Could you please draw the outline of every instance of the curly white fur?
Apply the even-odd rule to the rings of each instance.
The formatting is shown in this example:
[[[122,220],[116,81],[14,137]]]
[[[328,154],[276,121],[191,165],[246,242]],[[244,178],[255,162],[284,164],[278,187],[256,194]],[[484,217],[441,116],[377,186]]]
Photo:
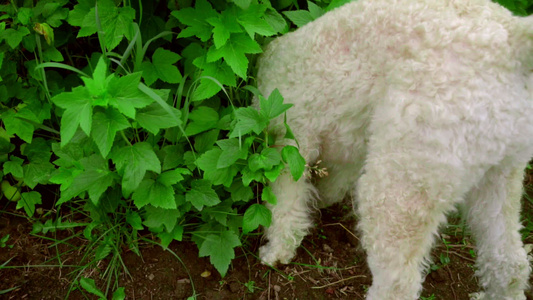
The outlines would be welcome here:
[[[310,213],[315,197],[323,206],[341,200],[347,192],[353,192],[360,221],[359,226],[373,276],[373,283],[367,294],[367,300],[418,299],[430,249],[438,228],[446,219],[445,215],[459,203],[465,203],[469,223],[477,240],[478,252],[478,272],[485,299],[502,300],[523,300],[531,269],[518,232],[523,170],[533,153],[533,79],[530,75],[533,68],[533,19],[514,17],[505,9],[487,0],[359,0],[332,11],[315,21],[270,43],[259,63],[258,86],[265,96],[277,87],[287,101],[295,104],[287,113],[287,120],[299,142],[300,150],[310,165],[321,159],[331,175],[313,184],[305,177],[295,183],[287,172],[271,185],[279,203],[271,208],[273,215],[272,225],[266,231],[268,243],[259,250],[265,264],[288,263],[312,224]],[[279,120],[270,128],[279,136],[278,143],[285,145],[283,120]]]

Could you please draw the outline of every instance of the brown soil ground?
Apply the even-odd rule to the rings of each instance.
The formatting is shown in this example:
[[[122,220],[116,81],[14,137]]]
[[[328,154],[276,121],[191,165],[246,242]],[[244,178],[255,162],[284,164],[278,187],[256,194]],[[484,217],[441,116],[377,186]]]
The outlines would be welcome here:
[[[261,265],[256,256],[261,240],[259,235],[248,237],[243,248],[239,248],[226,277],[222,279],[210,264],[208,258],[198,258],[197,246],[191,242],[172,243],[169,249],[179,256],[183,264],[169,251],[147,244],[142,245],[142,258],[129,251],[121,255],[130,275],[120,275],[119,285],[126,288],[127,299],[185,299],[195,292],[200,299],[364,299],[365,292],[371,283],[371,276],[366,265],[364,252],[360,249],[358,239],[353,230],[355,222],[354,217],[349,215],[350,207],[335,207],[321,211],[321,220],[317,222],[316,228],[305,240],[294,262],[275,270]],[[4,213],[0,218],[0,237],[11,234],[7,244],[13,247],[0,248],[0,265],[11,259],[6,265],[16,268],[0,268],[0,291],[13,288],[10,292],[0,295],[0,299],[98,299],[94,296],[77,290],[70,291],[72,279],[80,273],[68,265],[77,265],[84,255],[77,250],[85,242],[81,239],[69,239],[70,247],[64,244],[54,245],[52,241],[30,235],[31,226],[25,219]],[[437,268],[427,276],[424,286],[423,299],[433,299],[458,300],[469,299],[468,294],[478,291],[477,280],[474,276],[473,257],[473,245],[456,220],[443,229],[448,245],[438,241],[432,255]],[[105,287],[105,283],[98,279],[109,262],[105,262],[84,271],[83,275],[97,279],[99,285]],[[533,216],[533,204],[524,200],[524,212]],[[62,268],[58,268],[57,253],[72,251],[61,255]],[[61,231],[55,238],[65,238],[73,234]],[[442,265],[440,256],[449,256],[449,264]],[[525,243],[533,243],[533,235],[530,234]],[[533,299],[531,290],[527,299]]]

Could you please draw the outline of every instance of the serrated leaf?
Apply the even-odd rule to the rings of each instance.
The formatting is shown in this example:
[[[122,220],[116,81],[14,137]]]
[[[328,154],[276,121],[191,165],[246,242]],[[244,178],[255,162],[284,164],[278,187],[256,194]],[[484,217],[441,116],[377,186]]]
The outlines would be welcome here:
[[[249,6],[251,2],[251,0],[230,0],[238,6],[243,9],[247,9]]]
[[[142,225],[142,220],[138,212],[134,211],[128,209],[126,212],[126,222],[131,225],[133,229],[139,230],[143,230],[144,228]]]
[[[101,153],[103,157],[107,157],[113,145],[114,140],[117,132],[124,129],[130,127],[128,120],[121,114],[113,108],[109,108],[102,112],[98,112],[94,114],[93,119],[92,133],[91,136],[96,144]]]
[[[187,192],[185,197],[186,201],[192,203],[193,206],[200,211],[201,211],[204,206],[212,206],[217,204],[221,202],[218,196],[211,186],[210,182],[206,180],[196,180],[191,182],[191,190]]]
[[[124,287],[119,287],[114,293],[113,291],[112,300],[124,300],[126,298],[125,289]]]
[[[174,127],[180,125],[181,112],[173,107],[169,107],[172,112],[173,112],[174,116],[170,115],[162,106],[157,103],[154,103],[150,105],[137,111],[136,117],[136,121],[144,128],[155,135],[159,132],[160,129],[164,129]]]
[[[156,228],[164,225],[167,232],[171,232],[174,228],[177,223],[178,219],[180,216],[180,212],[176,209],[168,209],[158,208],[149,205],[145,207],[146,212],[145,219],[146,220],[142,223],[149,228]]]
[[[264,148],[259,155],[259,153],[254,153],[248,160],[248,165],[251,171],[256,171],[261,169],[266,170],[270,170],[274,166],[281,162],[281,157],[278,151],[272,148]]]
[[[79,281],[82,288],[86,290],[88,292],[97,296],[101,298],[106,298],[104,293],[97,288],[95,283],[93,279],[82,277]]]
[[[157,48],[152,57],[152,62],[145,61],[141,64],[140,71],[142,71],[142,76],[145,80],[146,84],[149,86],[151,85],[158,79],[168,83],[178,83],[182,81],[182,76],[178,68],[174,64],[182,57],[179,55],[171,51],[161,48]]]
[[[244,234],[248,233],[256,229],[261,225],[266,227],[270,226],[272,215],[271,211],[263,205],[259,204],[252,204],[246,211],[244,215],[242,228]]]
[[[209,256],[211,264],[214,266],[223,278],[225,276],[231,261],[235,256],[234,248],[241,245],[238,236],[232,231],[224,231],[219,234],[211,234],[207,235],[200,248],[199,255],[201,257]]]
[[[244,186],[241,181],[235,181],[228,190],[231,194],[231,198],[234,202],[241,201],[245,201],[245,202],[253,198],[254,194],[250,186]]]
[[[19,178],[23,178],[23,171],[22,164],[24,160],[20,158],[13,156],[11,156],[9,161],[6,161],[3,165],[3,169],[4,175],[10,174],[10,173],[15,177]]]
[[[88,90],[83,87],[76,87],[70,92],[64,92],[55,96],[50,100],[60,107],[66,109],[61,119],[61,145],[64,146],[71,140],[79,126],[88,136],[91,130],[93,109],[91,104],[92,100]]]
[[[22,26],[16,29],[10,28],[6,29],[1,32],[0,33],[0,41],[5,40],[9,46],[13,49],[15,49],[21,42],[23,38],[24,37],[30,34],[29,28]]]
[[[248,150],[245,145],[240,144],[239,139],[235,138],[231,139],[221,140],[217,141],[217,143],[222,150],[222,151],[217,162],[216,168],[219,169],[231,166],[239,159],[246,159],[248,154]]]
[[[136,119],[136,109],[145,107],[153,103],[154,101],[151,97],[139,90],[139,86],[141,75],[141,73],[135,73],[124,76],[118,78],[113,75],[109,76],[106,92],[103,96],[107,99],[105,101],[129,118]]]
[[[285,146],[282,150],[282,157],[285,162],[289,165],[290,171],[292,176],[295,181],[299,180],[303,173],[305,169],[305,165],[306,163],[304,158],[300,154],[297,148],[293,146]]]
[[[46,184],[52,173],[55,169],[53,165],[49,162],[44,161],[40,162],[31,162],[23,166],[23,172],[24,176],[23,179],[25,184],[32,189],[38,184]]]
[[[176,203],[174,197],[174,189],[170,186],[168,186],[156,180],[148,179],[144,179],[140,184],[137,189],[133,192],[132,197],[137,208],[141,208],[148,204],[150,204],[155,207],[170,209],[177,209]]]
[[[218,148],[215,148],[206,152],[201,156],[197,159],[196,163],[199,168],[204,171],[204,178],[210,180],[214,184],[222,184],[225,186],[229,187],[233,181],[233,179],[238,172],[238,168],[234,165],[224,168],[217,168],[217,166],[222,150]]]
[[[326,11],[330,11],[336,8],[344,5],[354,0],[332,0],[330,4],[327,6]]]
[[[263,4],[252,3],[248,8],[240,10],[237,14],[237,20],[244,28],[250,37],[250,38],[254,39],[256,33],[265,36],[271,36],[277,33],[268,22],[264,19],[265,13],[267,6]]]
[[[310,16],[315,20],[324,14],[325,12],[323,9],[314,3],[310,1],[307,1],[308,5],[308,9],[310,13]]]
[[[229,40],[223,46],[217,49],[214,45],[209,49],[207,55],[207,62],[214,62],[222,58],[232,69],[237,75],[246,80],[249,61],[245,54],[252,53],[261,53],[262,51],[259,45],[247,35],[243,33],[238,33],[236,34],[232,34]]]
[[[15,134],[18,136],[24,141],[31,144],[33,137],[33,132],[35,131],[35,127],[30,123],[23,119],[29,119],[35,122],[40,123],[36,116],[30,111],[26,107],[16,112],[12,109],[5,111],[0,114],[1,119],[5,126],[6,131],[10,136]]]
[[[245,186],[249,186],[249,185],[252,181],[261,182],[262,182],[263,176],[263,172],[261,171],[251,171],[249,167],[247,166],[241,171],[242,175],[242,181],[244,185]]]
[[[213,41],[216,48],[219,48],[226,44],[229,38],[231,33],[237,33],[242,32],[242,30],[237,22],[234,14],[232,14],[230,9],[225,10],[215,18],[210,18],[206,20],[209,24],[213,26]]]
[[[148,170],[158,173],[161,173],[161,164],[151,145],[145,142],[141,142],[133,145],[120,148],[114,153],[112,153],[111,157],[117,168],[122,174],[122,193],[127,199],[131,193],[137,188]]]
[[[236,110],[235,114],[237,121],[233,130],[229,136],[231,138],[238,137],[249,133],[253,131],[254,133],[258,134],[262,132],[266,128],[268,121],[264,116],[260,115],[258,111],[251,107],[244,107]]]
[[[121,7],[116,7],[115,3],[111,0],[97,0],[98,17],[102,28],[102,35],[104,44],[108,50],[113,50],[125,36],[129,39],[131,39],[133,34],[131,30],[131,25],[135,17],[135,10],[131,7],[127,6]],[[80,30],[78,33],[78,37],[82,37],[89,36],[97,32],[98,28],[96,21],[96,7],[92,7],[83,19]]]
[[[176,225],[172,231],[173,232],[161,232],[157,234],[157,237],[161,239],[161,246],[165,249],[167,248],[170,243],[174,240],[181,241],[183,236],[183,232],[184,230],[183,226],[177,225]]]
[[[189,26],[183,30],[179,33],[178,38],[183,37],[188,37],[195,36],[199,37],[202,42],[206,42],[211,36],[212,32],[212,26],[205,20],[212,18],[216,18],[218,13],[214,10],[209,2],[205,0],[197,0],[194,8],[187,8],[176,11],[171,12],[171,15],[178,19],[182,23]]]
[[[185,130],[185,134],[188,136],[196,135],[197,134],[217,127],[219,117],[218,113],[214,109],[205,106],[201,106],[197,109],[192,111],[189,115],[189,119],[193,121],[189,122]]]
[[[271,93],[268,98],[268,100],[261,96],[260,97],[260,113],[267,119],[271,120],[285,112],[294,105],[292,104],[284,104],[283,102],[284,100],[278,89],[274,89]]]
[[[262,200],[267,202],[273,205],[277,204],[277,198],[275,194],[273,192],[270,186],[265,186],[262,191],[261,198]]]
[[[30,191],[32,192],[26,192],[21,194],[21,199],[17,202],[16,209],[24,208],[24,209],[26,213],[29,217],[32,217],[35,211],[35,205],[38,204],[42,204],[41,198],[41,194],[35,191]]]
[[[309,11],[303,10],[298,10],[294,11],[285,11],[282,13],[298,27],[301,27],[308,23],[312,22],[314,19]]]
[[[61,192],[61,196],[55,206],[59,205],[69,200],[83,192],[87,191],[92,202],[97,206],[101,196],[113,183],[115,177],[114,173],[109,170],[107,163],[101,156],[95,154],[83,159],[82,162],[85,170],[73,179],[72,184],[65,190]]]
[[[217,94],[221,90],[223,85],[234,87],[236,86],[236,82],[235,75],[231,68],[227,64],[227,63],[221,60],[213,63],[209,63],[205,62],[205,56],[197,58],[195,61],[204,61],[203,63],[199,63],[203,68],[200,78],[200,82],[196,89],[195,89],[192,97],[193,101],[198,101],[207,99]]]

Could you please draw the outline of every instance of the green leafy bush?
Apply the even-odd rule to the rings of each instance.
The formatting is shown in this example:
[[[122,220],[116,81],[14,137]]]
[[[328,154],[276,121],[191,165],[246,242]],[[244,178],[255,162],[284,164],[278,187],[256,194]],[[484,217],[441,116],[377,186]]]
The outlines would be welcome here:
[[[65,0],[16,0],[0,6],[0,156],[3,197],[16,203],[34,222],[34,234],[70,228],[84,228],[78,234],[89,241],[86,261],[92,263],[106,258],[116,261],[125,246],[139,254],[138,242],[148,232],[165,248],[174,240],[192,239],[198,246],[200,256],[208,256],[221,275],[225,275],[243,236],[270,222],[270,211],[263,206],[262,200],[275,204],[276,198],[266,183],[275,180],[285,168],[296,180],[303,174],[305,162],[294,146],[276,147],[267,132],[269,122],[285,113],[290,107],[276,90],[266,100],[254,87],[254,63],[262,45],[276,35],[289,32],[291,24],[302,26],[330,10],[345,4],[349,0],[329,0],[301,2],[294,0],[195,0],[158,1],[80,0],[76,2]],[[499,1],[519,14],[526,14],[531,6],[529,1]],[[84,289],[98,291],[91,280],[79,281]],[[260,99],[259,110],[247,106],[254,95]],[[43,205],[57,207],[61,213],[41,209]]]

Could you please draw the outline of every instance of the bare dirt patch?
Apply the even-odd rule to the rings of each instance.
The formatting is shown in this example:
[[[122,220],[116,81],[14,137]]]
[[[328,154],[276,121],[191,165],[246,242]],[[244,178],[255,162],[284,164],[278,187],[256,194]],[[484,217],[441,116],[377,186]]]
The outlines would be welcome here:
[[[239,250],[226,277],[222,279],[206,258],[198,258],[197,246],[193,242],[172,243],[169,249],[181,258],[182,263],[169,251],[146,244],[141,247],[142,258],[131,252],[124,253],[122,257],[130,275],[120,275],[120,285],[126,288],[127,299],[186,299],[196,291],[199,299],[364,299],[365,292],[371,283],[371,275],[366,265],[364,252],[360,249],[358,239],[353,230],[356,218],[347,216],[350,209],[341,205],[321,211],[322,217],[313,231],[304,241],[294,262],[275,270],[261,265],[256,256],[257,250],[261,243],[260,235],[250,236]],[[71,288],[72,279],[79,273],[76,267],[84,253],[74,250],[85,242],[81,239],[68,240],[69,246],[65,244],[54,245],[52,241],[30,235],[31,226],[25,219],[4,213],[0,218],[0,237],[10,233],[8,244],[14,247],[0,248],[0,265],[9,260],[7,266],[17,267],[0,269],[0,290],[14,289],[0,297],[4,299],[96,299],[96,297]],[[472,243],[463,233],[456,220],[452,220],[452,225],[444,229],[447,245],[439,240],[432,254],[435,265],[427,277],[424,286],[423,299],[468,299],[469,294],[478,290],[477,281],[474,275]],[[107,263],[103,262],[83,273],[96,279],[105,269]],[[67,238],[71,233],[58,231],[56,238]],[[526,211],[533,212],[531,203],[524,203]],[[58,253],[64,253],[60,258],[63,267],[59,268]],[[533,243],[530,237],[525,243]],[[533,299],[531,291],[528,299]],[[106,283],[96,280],[100,284]]]

